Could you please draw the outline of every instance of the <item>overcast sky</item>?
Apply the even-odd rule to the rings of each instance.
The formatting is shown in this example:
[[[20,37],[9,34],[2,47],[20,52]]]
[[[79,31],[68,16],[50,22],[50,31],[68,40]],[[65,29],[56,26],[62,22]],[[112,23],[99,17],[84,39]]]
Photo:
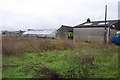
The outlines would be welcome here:
[[[116,19],[118,19],[118,1],[120,0],[0,0],[0,27],[5,30],[5,29],[10,30],[27,30],[28,28],[43,29],[57,29],[63,25],[74,26],[82,23],[86,21],[87,18],[90,18],[92,22],[93,21],[100,20],[104,20],[105,5],[108,5],[108,15],[107,19],[111,20]]]

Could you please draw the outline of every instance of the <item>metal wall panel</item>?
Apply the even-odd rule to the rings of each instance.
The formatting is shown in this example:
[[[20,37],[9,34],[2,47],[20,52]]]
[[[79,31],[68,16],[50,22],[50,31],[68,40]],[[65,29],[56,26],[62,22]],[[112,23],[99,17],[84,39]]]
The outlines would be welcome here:
[[[86,41],[103,41],[104,37],[104,28],[74,28],[74,38],[75,40]]]
[[[104,28],[74,28],[74,38],[75,40],[86,41],[104,41]],[[116,34],[117,30],[110,29],[110,35],[109,39],[111,39],[108,41],[111,41],[112,37]]]
[[[57,35],[57,37],[63,39],[67,39],[67,32],[68,32],[67,28],[63,27],[62,27],[58,30]]]
[[[110,29],[110,40],[111,42],[112,37],[115,35],[118,30],[116,30]]]

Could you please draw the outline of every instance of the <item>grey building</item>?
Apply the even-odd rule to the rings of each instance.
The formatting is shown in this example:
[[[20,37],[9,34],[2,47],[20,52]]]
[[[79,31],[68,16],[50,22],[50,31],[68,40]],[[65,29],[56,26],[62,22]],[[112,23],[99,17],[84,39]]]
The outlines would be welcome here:
[[[105,21],[89,21],[91,20],[88,21],[83,23],[76,26],[74,26],[74,31],[73,29],[74,34],[74,38],[75,40],[84,41],[91,41],[91,42],[95,41],[99,41],[103,42],[104,40],[104,33],[105,25]],[[109,20],[106,22],[107,30],[107,37],[108,41],[111,41],[111,39],[115,34],[119,29],[120,31],[120,20]]]
[[[7,35],[20,35],[26,31],[18,30],[20,31],[10,31],[4,30],[3,29],[2,34]]]
[[[73,34],[73,27],[62,25],[57,31],[57,37],[61,39],[73,39],[73,35],[70,34]]]

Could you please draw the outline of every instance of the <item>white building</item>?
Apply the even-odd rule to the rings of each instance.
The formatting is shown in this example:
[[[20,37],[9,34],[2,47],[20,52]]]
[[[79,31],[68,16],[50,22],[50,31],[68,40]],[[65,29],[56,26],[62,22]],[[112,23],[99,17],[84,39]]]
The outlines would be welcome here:
[[[44,37],[52,38],[56,38],[56,33],[58,32],[54,29],[28,29],[29,30],[23,33],[24,36],[31,36]]]

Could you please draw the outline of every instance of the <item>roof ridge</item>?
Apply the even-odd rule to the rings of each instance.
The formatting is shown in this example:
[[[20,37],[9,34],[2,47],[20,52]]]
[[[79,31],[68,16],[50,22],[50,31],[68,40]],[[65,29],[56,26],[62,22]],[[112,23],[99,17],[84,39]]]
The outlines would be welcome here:
[[[99,20],[101,21],[90,21],[93,22],[106,22],[104,21],[106,20]],[[106,21],[108,21],[108,22],[111,21],[120,21],[120,20],[107,20]]]

